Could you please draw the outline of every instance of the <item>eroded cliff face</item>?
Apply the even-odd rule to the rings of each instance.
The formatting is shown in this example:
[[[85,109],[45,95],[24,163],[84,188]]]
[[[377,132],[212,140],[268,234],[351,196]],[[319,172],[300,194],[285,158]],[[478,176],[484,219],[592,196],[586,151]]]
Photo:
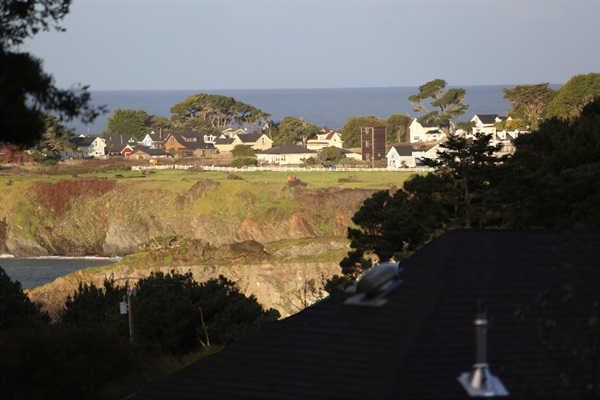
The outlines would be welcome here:
[[[98,287],[103,287],[104,280],[112,280],[118,285],[124,285],[128,279],[134,285],[136,280],[148,277],[151,273],[160,271],[166,274],[172,271],[183,274],[191,271],[196,282],[202,282],[221,275],[236,283],[239,290],[247,296],[254,295],[263,308],[276,308],[283,317],[290,316],[328,295],[323,288],[328,279],[341,272],[338,261],[332,262],[298,262],[290,260],[309,255],[314,257],[332,252],[347,252],[349,245],[347,239],[331,237],[313,241],[306,241],[268,252],[261,243],[254,241],[238,242],[216,247],[203,242],[184,240],[176,246],[158,248],[124,258],[116,264],[101,268],[81,270],[40,287],[25,290],[32,300],[41,304],[43,309],[48,312],[53,319],[57,319],[65,304],[67,297],[77,291],[80,284],[93,284]]]
[[[105,279],[115,279],[124,284],[126,278],[145,278],[155,271],[186,273],[190,271],[199,283],[221,275],[235,282],[240,291],[246,295],[254,295],[263,307],[277,309],[283,317],[290,316],[328,295],[323,289],[325,282],[335,274],[341,274],[338,262],[324,262],[322,263],[270,263],[235,265],[212,265],[166,266],[143,269],[134,269],[127,266],[117,266],[109,270],[93,273],[81,271],[57,279],[52,283],[33,289],[27,289],[26,292],[32,300],[41,304],[43,309],[49,313],[52,318],[56,319],[63,308],[67,297],[77,291],[80,283],[91,284],[101,287]],[[115,305],[116,313],[119,305]]]
[[[240,290],[247,295],[254,295],[264,307],[277,309],[284,317],[295,313],[327,295],[323,288],[327,280],[340,272],[339,262],[348,249],[347,228],[352,225],[351,218],[375,189],[332,188],[320,190],[256,182],[199,179],[165,183],[148,179],[123,181],[87,178],[50,182],[38,182],[22,191],[22,199],[0,207],[0,250],[18,257],[30,256],[100,254],[125,257],[119,263],[106,269],[84,270],[58,279],[50,284],[27,291],[28,295],[55,318],[63,308],[67,297],[75,292],[81,283],[102,287],[104,279],[114,279],[124,284],[124,278],[145,278],[153,271],[186,273],[190,270],[198,282],[222,275],[235,282]],[[180,254],[172,248],[140,253],[141,244],[152,243],[156,238],[176,236],[198,247]],[[269,244],[276,249],[267,254],[263,247]]]
[[[54,183],[38,182],[26,190],[23,200],[1,211],[0,250],[18,256],[103,254],[113,256],[123,256],[137,251],[138,245],[155,237],[174,234],[195,239],[201,239],[216,246],[248,240],[255,240],[262,243],[334,235],[345,236],[352,217],[361,205],[376,190],[335,188],[320,190],[312,190],[301,187],[262,188],[242,181],[230,185],[208,179],[201,179],[172,186],[135,181],[124,183],[103,179],[62,180]]]

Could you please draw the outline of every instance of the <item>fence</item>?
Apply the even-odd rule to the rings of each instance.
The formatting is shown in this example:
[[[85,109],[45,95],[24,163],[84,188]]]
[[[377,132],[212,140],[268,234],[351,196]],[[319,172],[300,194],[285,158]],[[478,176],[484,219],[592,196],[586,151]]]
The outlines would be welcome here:
[[[343,167],[337,166],[334,168],[312,167],[290,166],[249,166],[239,167],[216,166],[213,165],[209,166],[201,166],[202,171],[212,171],[233,172],[237,173],[244,172],[271,171],[284,172],[371,172],[427,172],[434,170],[428,167],[400,168],[387,168]],[[189,169],[195,167],[191,165],[169,165],[153,166],[135,166],[131,169],[139,171],[155,169]]]

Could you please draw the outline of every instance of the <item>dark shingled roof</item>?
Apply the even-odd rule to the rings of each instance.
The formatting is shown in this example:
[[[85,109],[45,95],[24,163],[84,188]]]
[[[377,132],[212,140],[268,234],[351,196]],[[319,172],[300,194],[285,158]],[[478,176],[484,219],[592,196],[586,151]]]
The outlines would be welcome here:
[[[154,149],[141,146],[139,146],[135,148],[135,153],[141,152],[151,156],[160,156],[171,155],[162,149]]]
[[[395,149],[399,156],[412,156],[412,154],[415,150],[414,147],[410,146],[399,146],[397,145],[392,147]]]
[[[86,136],[80,136],[69,139],[69,142],[79,147],[87,147],[91,146],[94,141],[100,137],[97,135],[90,135]]]
[[[263,135],[262,133],[251,133],[247,134],[240,134],[236,136],[244,143],[254,143],[260,139]]]
[[[580,378],[593,370],[588,365],[580,375],[569,376],[567,389],[561,387],[560,374],[569,371],[570,359],[560,352],[548,353],[535,331],[540,314],[535,311],[536,298],[546,296],[548,300],[542,314],[548,312],[547,322],[557,321],[544,327],[545,339],[559,349],[566,344],[581,345],[580,349],[589,349],[584,336],[590,309],[599,298],[600,233],[584,231],[569,232],[553,230],[457,230],[445,234],[400,263],[402,283],[389,294],[388,302],[380,307],[355,306],[343,304],[349,294],[337,293],[293,316],[274,323],[232,344],[223,350],[175,373],[132,396],[134,400],[245,398],[268,399],[301,399],[324,398],[349,399],[460,399],[469,398],[457,379],[459,375],[470,370],[474,362],[473,308],[476,301],[482,300],[488,309],[488,357],[491,372],[501,380],[512,398],[580,398],[577,391],[585,386]],[[563,333],[553,337],[555,329]]]
[[[317,154],[317,152],[297,145],[287,144],[289,145],[275,145],[271,148],[262,151],[262,154]]]
[[[215,144],[218,145],[229,145],[233,143],[235,139],[231,138],[218,138],[215,140]]]
[[[496,118],[498,118],[498,115],[496,114],[477,114],[477,117],[480,119],[482,123],[487,124],[491,124],[495,123]]]
[[[172,133],[172,134],[180,144],[184,146],[187,150],[206,149],[215,149],[214,144],[205,142],[203,137],[196,133]]]

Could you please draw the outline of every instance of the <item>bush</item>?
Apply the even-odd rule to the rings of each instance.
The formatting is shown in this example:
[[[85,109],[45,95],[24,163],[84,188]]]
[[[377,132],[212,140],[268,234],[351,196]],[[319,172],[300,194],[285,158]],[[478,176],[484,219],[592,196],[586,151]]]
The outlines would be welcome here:
[[[160,365],[161,358],[130,344],[128,339],[109,333],[102,329],[62,325],[39,329],[18,329],[0,334],[0,399],[34,400],[41,399],[76,399],[87,400],[122,399],[167,372]]]
[[[0,268],[0,332],[15,328],[32,327],[37,327],[48,323],[50,319],[47,314],[41,311],[39,305],[32,302],[22,290],[21,283],[18,281],[13,282],[1,266]]]
[[[237,145],[232,151],[232,155],[235,157],[251,157],[255,155],[255,150],[248,146],[244,145]]]
[[[139,280],[136,285],[136,292],[132,300],[135,342],[147,348],[179,356],[197,349],[201,344],[205,347],[215,344],[219,345],[226,344],[257,328],[264,322],[274,320],[280,316],[276,310],[265,311],[253,296],[247,297],[238,291],[234,283],[221,276],[200,284],[194,280],[191,273],[181,274],[172,271],[167,274],[156,272],[147,278]],[[128,317],[119,313],[118,305],[125,292],[123,288],[115,288],[113,281],[105,281],[103,290],[93,285],[80,285],[79,290],[67,299],[65,310],[61,317],[61,322],[82,327],[95,327],[128,338]]]
[[[255,165],[257,164],[257,160],[252,158],[238,158],[233,161],[230,165],[234,167],[240,168],[239,167]]]

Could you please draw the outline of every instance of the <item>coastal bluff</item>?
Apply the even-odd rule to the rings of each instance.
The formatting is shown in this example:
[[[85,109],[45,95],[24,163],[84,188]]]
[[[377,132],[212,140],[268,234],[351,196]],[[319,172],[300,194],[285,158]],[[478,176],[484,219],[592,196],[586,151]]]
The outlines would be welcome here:
[[[0,207],[0,254],[10,254],[19,257],[58,255],[75,256],[87,255],[124,256],[137,252],[140,245],[157,237],[176,235],[191,239],[199,239],[216,246],[250,240],[265,243],[328,236],[345,236],[352,217],[365,200],[374,193],[376,189],[337,187],[324,188],[288,187],[284,178],[277,182],[265,181],[229,180],[213,173],[219,179],[207,178],[201,173],[188,175],[171,175],[164,179],[105,179],[101,177],[38,180],[26,178],[2,189]]]
[[[57,279],[51,283],[25,291],[32,300],[41,304],[44,311],[48,312],[52,319],[57,319],[68,296],[72,296],[81,284],[92,284],[101,288],[105,280],[113,280],[119,285],[125,285],[128,280],[134,284],[137,279],[148,277],[152,273],[160,272],[167,273],[172,271],[183,274],[190,271],[196,281],[201,282],[221,275],[235,282],[239,290],[247,296],[253,295],[264,308],[273,308],[278,310],[283,318],[300,311],[328,295],[323,287],[329,278],[341,272],[338,262],[327,261],[317,262],[289,261],[309,254],[313,257],[332,252],[340,253],[347,250],[348,242],[341,239],[329,239],[314,243],[307,243],[268,253],[260,243],[249,241],[211,249],[193,260],[186,256],[181,257],[163,252],[163,257],[143,257],[147,261],[140,263],[139,255],[124,258],[116,264],[104,267],[84,269]],[[164,260],[170,261],[167,266]]]

